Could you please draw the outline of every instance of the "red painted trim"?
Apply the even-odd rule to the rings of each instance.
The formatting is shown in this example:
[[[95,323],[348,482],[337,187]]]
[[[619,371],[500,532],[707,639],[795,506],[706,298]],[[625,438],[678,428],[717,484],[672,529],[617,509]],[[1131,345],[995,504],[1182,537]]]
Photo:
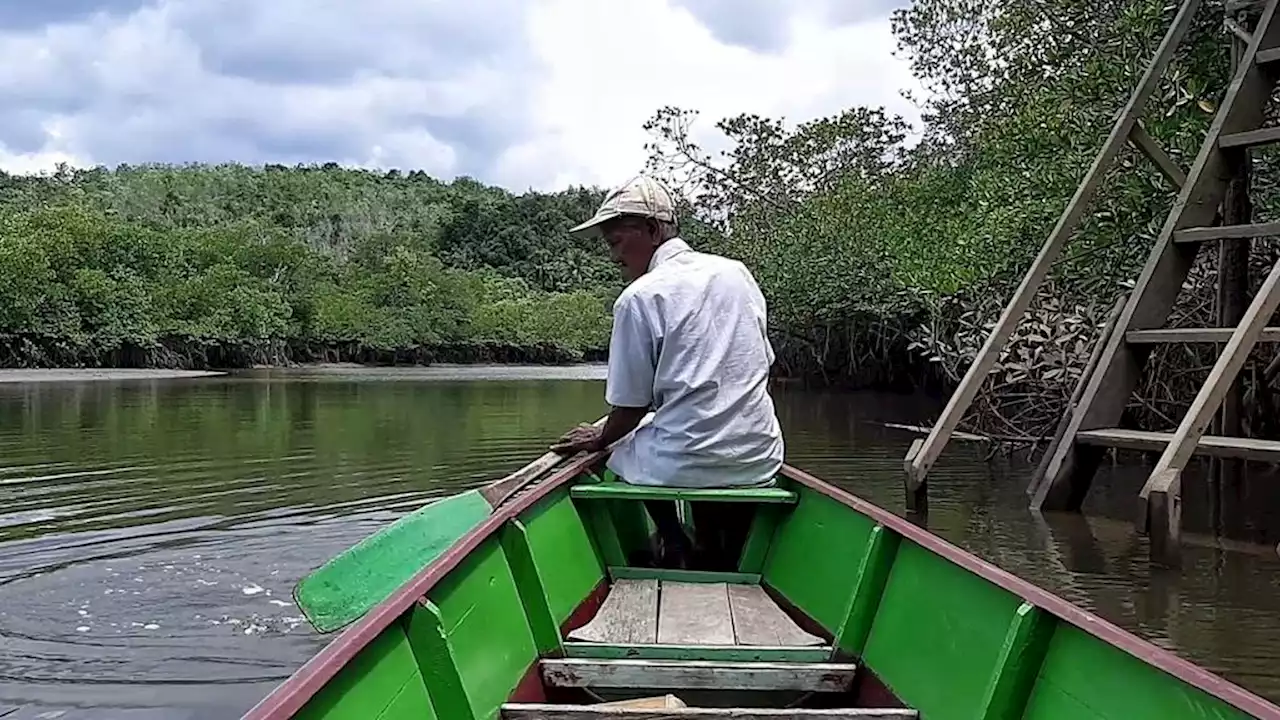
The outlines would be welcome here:
[[[602,458],[604,454],[592,454],[572,463],[535,487],[527,494],[512,501],[462,537],[448,550],[419,572],[392,595],[350,626],[244,715],[241,720],[278,720],[291,717],[373,639],[399,617],[483,542],[495,534],[506,521],[522,512],[555,490],[571,481]]]
[[[567,637],[569,633],[588,624],[595,616],[609,594],[610,586],[607,576],[601,580],[561,625],[560,629],[562,637]]]
[[[1138,659],[1214,696],[1254,717],[1280,720],[1280,707],[1242,688],[1132,634],[955,546],[943,539],[912,523],[794,467],[785,464],[781,472],[784,476],[824,495],[870,518],[918,545],[1020,597],[1028,603],[1089,634],[1132,655]]]
[[[509,702],[528,703],[545,703],[549,702],[541,676],[541,666],[539,661],[535,660],[533,664],[529,667],[519,683],[509,697]]]
[[[900,700],[884,682],[867,666],[859,664],[856,670],[854,692],[856,700],[855,707],[864,708],[907,708],[908,706]]]

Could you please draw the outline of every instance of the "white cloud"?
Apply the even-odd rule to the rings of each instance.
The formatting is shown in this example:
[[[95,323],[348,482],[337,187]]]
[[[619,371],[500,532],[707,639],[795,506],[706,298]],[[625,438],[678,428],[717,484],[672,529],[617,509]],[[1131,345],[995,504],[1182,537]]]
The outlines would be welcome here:
[[[13,110],[0,119],[0,167],[17,173],[49,168],[61,160],[83,165],[149,162],[326,162],[423,170],[447,178],[463,173],[512,188],[556,189],[571,184],[613,185],[641,168],[645,159],[643,123],[662,105],[700,110],[700,133],[712,133],[715,120],[745,112],[802,121],[855,105],[883,105],[915,122],[918,111],[900,97],[900,90],[917,88],[904,62],[894,59],[887,8],[872,2],[857,14],[838,14],[835,0],[745,0],[731,6],[720,0],[473,0],[469,5],[443,0],[373,0],[358,4],[321,0],[157,0],[151,5],[138,0],[83,1],[79,16],[50,18],[43,26],[33,9],[0,38],[0,103]]]

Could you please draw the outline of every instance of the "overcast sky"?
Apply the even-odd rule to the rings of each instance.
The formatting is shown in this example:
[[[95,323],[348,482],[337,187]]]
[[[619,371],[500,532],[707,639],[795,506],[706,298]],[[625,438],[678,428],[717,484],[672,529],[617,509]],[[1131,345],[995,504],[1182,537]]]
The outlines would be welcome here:
[[[383,168],[420,169],[447,180],[463,173],[516,191],[557,189],[570,184],[614,185],[643,167],[644,121],[663,104],[699,109],[705,132],[719,118],[745,111],[802,121],[856,104],[883,105],[915,122],[919,114],[899,93],[915,85],[903,61],[895,58],[888,16],[901,0],[0,0],[0,167],[13,172],[38,171],[61,161],[82,165],[150,162],[339,163]]]

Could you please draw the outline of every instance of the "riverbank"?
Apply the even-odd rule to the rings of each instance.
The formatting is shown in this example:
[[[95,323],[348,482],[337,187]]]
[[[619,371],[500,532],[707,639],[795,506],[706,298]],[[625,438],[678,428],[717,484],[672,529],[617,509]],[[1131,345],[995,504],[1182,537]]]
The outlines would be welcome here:
[[[430,366],[440,364],[475,365],[564,365],[605,361],[606,349],[582,350],[553,343],[518,344],[488,341],[452,342],[396,347],[382,347],[358,341],[325,341],[302,339],[221,340],[180,336],[166,336],[147,343],[124,341],[108,345],[75,343],[59,337],[14,334],[0,336],[0,369],[116,368],[198,371],[218,371],[268,367],[290,367],[347,364],[371,367],[386,366]]]
[[[138,368],[51,368],[49,369],[0,369],[0,383],[72,382],[171,379],[179,379],[225,375],[225,372],[208,370],[185,370]]]

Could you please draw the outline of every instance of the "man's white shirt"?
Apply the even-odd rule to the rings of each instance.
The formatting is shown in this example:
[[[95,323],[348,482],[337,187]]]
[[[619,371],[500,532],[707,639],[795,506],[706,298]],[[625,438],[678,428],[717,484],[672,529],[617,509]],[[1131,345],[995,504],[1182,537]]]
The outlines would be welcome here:
[[[631,484],[689,487],[756,486],[770,482],[783,463],[784,443],[766,381],[775,355],[767,337],[766,302],[749,270],[738,261],[692,250],[685,241],[675,237],[658,246],[648,272],[629,285],[615,302],[605,401],[614,406],[653,408],[653,420],[616,445],[606,465]]]

